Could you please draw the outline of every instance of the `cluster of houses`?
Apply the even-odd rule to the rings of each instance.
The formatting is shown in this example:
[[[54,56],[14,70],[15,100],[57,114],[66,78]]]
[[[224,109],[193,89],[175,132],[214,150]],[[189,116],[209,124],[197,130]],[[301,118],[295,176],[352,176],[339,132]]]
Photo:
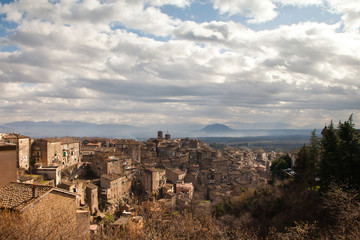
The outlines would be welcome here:
[[[52,214],[42,214],[48,218],[45,222],[55,222],[50,219],[63,215],[70,219],[65,223],[73,226],[79,225],[76,230],[82,229],[82,235],[86,238],[90,233],[90,229],[96,230],[97,225],[93,223],[107,212],[113,213],[118,212],[127,214],[126,219],[140,219],[131,212],[130,199],[140,196],[144,200],[155,202],[161,202],[172,208],[187,206],[194,198],[200,200],[206,199],[215,202],[222,201],[225,197],[241,194],[242,190],[266,182],[269,178],[269,169],[272,161],[282,153],[257,151],[246,148],[228,148],[221,150],[215,150],[205,143],[195,139],[186,138],[172,139],[170,134],[159,131],[157,137],[144,141],[140,141],[125,139],[95,139],[53,138],[34,139],[18,134],[0,134],[0,209],[9,209],[18,211],[25,215],[30,215],[34,212],[48,211]],[[123,215],[114,224],[125,221]],[[64,209],[62,202],[71,206]],[[51,201],[54,197],[58,201]]]

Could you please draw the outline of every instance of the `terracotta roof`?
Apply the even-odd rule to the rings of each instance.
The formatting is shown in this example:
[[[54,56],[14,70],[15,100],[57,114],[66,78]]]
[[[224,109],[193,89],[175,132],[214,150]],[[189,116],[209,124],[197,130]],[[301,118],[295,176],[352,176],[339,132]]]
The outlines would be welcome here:
[[[49,186],[38,185],[19,183],[12,182],[0,189],[0,208],[5,208],[17,210],[22,210],[28,204],[34,201],[39,198],[46,193],[51,191],[55,187]],[[33,185],[35,188],[35,196],[33,196]]]

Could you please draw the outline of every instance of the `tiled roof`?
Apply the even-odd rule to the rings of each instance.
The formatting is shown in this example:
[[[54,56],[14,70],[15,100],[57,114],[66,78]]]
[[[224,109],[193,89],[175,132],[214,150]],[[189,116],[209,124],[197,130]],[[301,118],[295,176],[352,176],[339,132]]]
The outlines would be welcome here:
[[[91,183],[86,183],[85,186],[91,189],[96,189],[99,188],[95,185]]]
[[[104,174],[100,176],[102,177],[100,178],[104,178],[112,181],[115,180],[116,180],[122,177],[123,177],[127,176],[123,174]]]
[[[5,208],[17,210],[21,210],[30,203],[35,201],[43,195],[51,191],[55,187],[49,186],[37,185],[11,182],[2,188],[0,188],[0,208]],[[35,187],[35,191],[33,191],[33,187]],[[35,192],[35,196],[33,196],[33,192]]]

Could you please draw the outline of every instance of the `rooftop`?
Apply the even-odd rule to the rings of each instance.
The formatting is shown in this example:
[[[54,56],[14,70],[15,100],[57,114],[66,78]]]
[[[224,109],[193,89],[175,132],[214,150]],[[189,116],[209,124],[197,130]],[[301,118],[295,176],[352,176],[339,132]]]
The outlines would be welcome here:
[[[98,187],[94,184],[90,183],[86,183],[85,186],[88,188],[93,189],[97,189]]]
[[[102,177],[100,178],[104,178],[112,181],[113,180],[120,179],[118,178],[124,177],[127,175],[119,174],[104,174],[100,176]]]
[[[77,196],[65,190],[54,188],[56,187],[50,186],[30,184],[22,183],[12,182],[0,189],[0,208],[5,208],[22,211],[30,204],[37,201],[42,197],[54,190],[58,192],[64,193],[73,196]]]
[[[0,189],[0,208],[5,208],[17,210],[23,210],[24,207],[30,203],[35,201],[43,195],[51,191],[55,187],[49,186],[37,185],[12,182]],[[32,190],[35,189],[35,191]]]
[[[184,174],[186,174],[186,171],[183,171],[177,168],[166,168],[167,171],[170,171],[174,173],[179,175]]]
[[[20,139],[30,138],[27,136],[22,135],[20,134],[13,133],[9,134],[6,134],[4,137],[4,139],[13,139],[11,138]]]
[[[0,143],[0,151],[16,150],[17,146],[16,148],[16,144],[11,144],[5,143],[7,144]]]

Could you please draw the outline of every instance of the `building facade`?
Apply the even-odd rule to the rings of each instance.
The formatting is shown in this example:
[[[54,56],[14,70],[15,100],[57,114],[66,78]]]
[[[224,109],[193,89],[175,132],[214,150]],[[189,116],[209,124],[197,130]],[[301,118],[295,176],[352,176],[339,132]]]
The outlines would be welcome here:
[[[0,187],[4,186],[10,182],[15,181],[17,181],[17,148],[15,144],[0,144]]]
[[[3,138],[3,141],[7,143],[11,143],[16,145],[17,147],[17,166],[26,170],[28,170],[30,165],[30,152],[31,140],[29,137],[18,134],[12,133],[14,134],[5,134]]]

